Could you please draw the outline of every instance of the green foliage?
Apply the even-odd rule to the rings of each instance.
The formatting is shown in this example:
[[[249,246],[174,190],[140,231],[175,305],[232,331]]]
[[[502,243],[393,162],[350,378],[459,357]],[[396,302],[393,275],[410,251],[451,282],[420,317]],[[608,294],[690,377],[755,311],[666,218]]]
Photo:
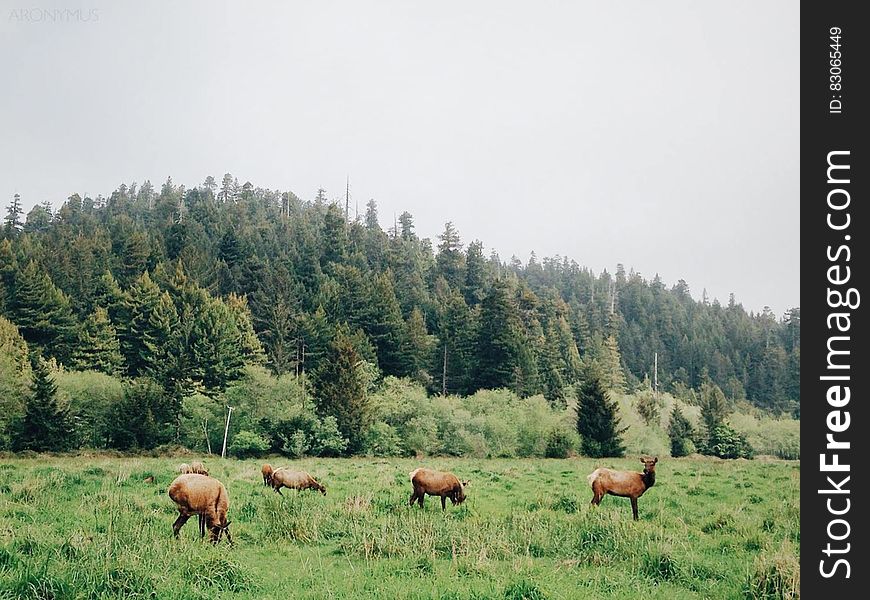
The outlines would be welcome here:
[[[317,456],[328,457],[339,456],[343,454],[348,450],[349,444],[349,440],[342,436],[337,419],[331,415],[325,417],[316,424],[311,442],[311,449],[313,454]]]
[[[361,369],[363,361],[354,346],[352,340],[346,327],[340,327],[315,377],[315,397],[318,414],[322,417],[333,417],[342,438],[347,439],[347,452],[354,453],[362,449],[363,442],[363,433],[368,424],[370,415],[366,379]]]
[[[270,446],[269,441],[252,431],[242,430],[235,435],[228,450],[230,454],[239,458],[249,458],[262,456],[268,451]]]
[[[594,457],[624,456],[625,450],[622,439],[622,435],[627,428],[619,428],[620,419],[618,413],[618,405],[614,400],[610,399],[597,376],[591,374],[586,380],[576,386],[577,404],[577,419],[576,423],[577,431],[581,438],[581,450],[584,455]]]
[[[680,457],[690,455],[695,449],[692,441],[693,433],[693,429],[690,422],[685,416],[679,406],[675,404],[668,425],[668,435],[670,440],[671,452],[671,457]]]
[[[754,452],[744,436],[733,429],[726,423],[721,423],[712,430],[709,434],[705,445],[702,450],[705,454],[709,454],[724,459],[745,458],[750,459],[754,457]]]
[[[493,389],[502,388],[515,389],[517,382],[518,372],[521,368],[521,341],[518,316],[509,298],[507,284],[498,279],[492,285],[482,304],[477,346],[477,367],[474,383],[476,389]]]
[[[171,440],[179,424],[180,408],[175,399],[168,396],[163,388],[151,379],[143,378],[134,381],[126,386],[122,400],[112,408],[109,436],[111,446],[122,450],[154,448]]]
[[[370,426],[366,432],[363,451],[367,455],[380,457],[393,456],[400,456],[403,452],[403,445],[402,440],[395,428],[388,424],[381,422],[375,422]]]
[[[544,455],[547,458],[567,458],[578,447],[578,441],[572,432],[562,429],[553,429],[549,434],[547,438],[546,447]]]
[[[15,420],[23,415],[25,400],[28,395],[28,383],[32,377],[27,345],[15,326],[0,315],[0,450],[5,450],[10,448],[12,444],[12,434],[11,427]]]
[[[80,370],[92,370],[111,375],[120,373],[123,365],[123,358],[120,351],[120,346],[115,329],[110,321],[108,311],[104,308],[98,306],[88,318],[80,329],[78,342],[73,351],[71,365]]]
[[[33,377],[30,395],[27,399],[23,418],[16,436],[16,449],[21,450],[48,451],[63,451],[71,448],[74,441],[74,429],[68,404],[59,401],[55,382],[48,363],[41,356],[35,355],[32,364]]]
[[[660,423],[662,403],[659,397],[652,390],[645,390],[636,394],[634,404],[637,411],[647,425],[657,425]]]
[[[707,430],[708,434],[724,422],[729,412],[728,404],[723,392],[717,385],[708,380],[702,384],[699,397],[699,403],[701,410],[701,415]]]

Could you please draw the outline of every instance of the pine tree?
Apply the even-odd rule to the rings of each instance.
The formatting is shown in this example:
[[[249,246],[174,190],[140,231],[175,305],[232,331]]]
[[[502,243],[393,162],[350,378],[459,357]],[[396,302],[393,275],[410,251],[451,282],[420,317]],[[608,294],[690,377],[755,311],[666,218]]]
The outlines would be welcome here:
[[[707,377],[705,375],[700,391],[700,396],[699,400],[701,409],[701,416],[706,428],[708,435],[720,425],[723,424],[728,414],[728,404],[724,394],[720,388]]]
[[[32,259],[24,269],[17,273],[14,280],[14,292],[8,304],[7,309],[10,318],[18,327],[22,335],[29,343],[42,349],[49,355],[63,362],[68,360],[75,333],[75,323],[69,300],[52,282],[48,275]]]
[[[484,288],[486,280],[487,266],[486,260],[483,256],[483,244],[478,239],[468,245],[465,261],[466,265],[464,286],[463,291],[467,303],[471,306],[479,305],[482,301],[484,296]]]
[[[679,405],[675,405],[670,418],[668,426],[668,431],[671,447],[671,457],[678,457],[685,456],[693,452],[693,447],[692,438],[694,433],[691,424],[682,411]]]
[[[361,325],[377,350],[378,365],[385,375],[404,376],[413,373],[412,357],[407,354],[408,342],[405,323],[402,318],[401,309],[395,294],[391,270],[375,277],[368,295],[368,300],[363,302],[366,316],[355,324]]]
[[[315,375],[315,401],[318,414],[322,417],[332,416],[336,419],[342,436],[348,440],[348,454],[358,452],[361,448],[366,427],[368,423],[370,408],[366,390],[365,378],[360,371],[362,360],[351,339],[347,327],[343,325],[338,328],[334,340],[330,343],[326,354]]]
[[[611,400],[601,381],[597,375],[589,374],[585,380],[576,386],[577,406],[577,430],[581,437],[581,449],[584,454],[591,457],[620,457],[624,455],[625,451],[622,440],[622,434],[628,429],[619,427],[618,405],[615,400]]]
[[[16,448],[20,450],[49,451],[62,451],[70,449],[74,444],[74,428],[68,405],[59,402],[57,395],[57,387],[47,362],[39,356],[34,356],[32,363],[32,381],[31,394],[26,403],[25,413],[15,440]]]
[[[13,236],[20,232],[23,226],[20,218],[23,212],[21,204],[20,195],[16,193],[13,197],[13,200],[7,208],[7,213],[4,219],[4,233],[8,236]]]
[[[232,315],[238,334],[237,345],[246,363],[257,364],[265,362],[265,353],[253,326],[253,318],[245,297],[234,294],[230,294],[225,301]]]
[[[506,285],[503,281],[498,280],[493,283],[488,294],[482,303],[476,353],[478,361],[474,382],[474,389],[514,388],[516,384],[517,370],[521,368],[520,361],[521,339],[518,320],[515,309],[511,304]]]
[[[120,346],[115,329],[112,324],[106,309],[98,306],[89,316],[79,331],[78,342],[73,351],[72,358],[72,365],[78,370],[92,370],[101,372],[111,375],[118,375],[122,370],[123,358],[120,352]]]
[[[465,395],[471,392],[472,377],[475,372],[475,348],[477,341],[475,313],[467,305],[461,294],[453,289],[438,307],[438,316],[437,343],[430,371],[433,375],[433,387],[435,392],[443,394],[454,394]]]
[[[458,231],[454,227],[452,222],[446,222],[444,231],[439,237],[438,253],[436,262],[438,274],[444,278],[453,289],[462,289],[464,281],[465,258],[461,251],[462,245]]]

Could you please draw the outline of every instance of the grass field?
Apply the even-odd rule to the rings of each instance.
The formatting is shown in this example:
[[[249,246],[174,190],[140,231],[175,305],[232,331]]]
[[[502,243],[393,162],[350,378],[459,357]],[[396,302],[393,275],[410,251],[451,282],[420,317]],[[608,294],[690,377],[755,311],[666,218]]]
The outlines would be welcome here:
[[[0,459],[0,598],[393,598],[446,599],[691,598],[794,597],[799,596],[799,463],[779,461],[720,461],[696,458],[660,460],[656,485],[640,499],[640,522],[632,522],[629,500],[607,496],[598,509],[589,506],[591,493],[584,477],[597,465],[639,470],[638,460],[516,460],[427,459],[424,465],[451,470],[471,480],[465,505],[442,512],[437,498],[427,498],[425,509],[410,508],[408,472],[422,463],[411,459],[309,459],[291,463],[314,474],[328,489],[328,495],[285,491],[283,498],[262,486],[258,461],[204,459],[212,474],[226,483],[235,547],[200,542],[195,518],[182,529],[181,541],[171,540],[171,525],[177,513],[166,492],[177,464],[191,459],[47,457],[27,459]],[[149,474],[156,478],[154,485],[142,482]]]

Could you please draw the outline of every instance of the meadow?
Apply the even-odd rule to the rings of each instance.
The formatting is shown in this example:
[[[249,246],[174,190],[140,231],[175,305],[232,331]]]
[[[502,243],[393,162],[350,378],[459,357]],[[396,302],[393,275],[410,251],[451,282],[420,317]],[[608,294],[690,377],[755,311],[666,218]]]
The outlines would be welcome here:
[[[584,477],[599,465],[640,471],[638,458],[612,459],[330,459],[276,460],[272,463],[306,469],[328,488],[328,496],[284,490],[283,498],[261,485],[260,462],[203,458],[213,475],[225,483],[230,497],[229,515],[235,546],[200,541],[195,519],[188,522],[177,541],[171,538],[171,526],[178,513],[166,492],[178,464],[197,457],[165,458],[88,456],[66,457],[0,458],[0,599],[135,598],[315,598],[502,599],[637,598],[791,598],[799,596],[799,462],[768,459],[728,461],[696,457],[659,460],[656,485],[639,499],[640,521],[632,522],[629,500],[607,496],[597,509],[588,505],[592,494]],[[424,510],[409,506],[408,472],[421,464],[448,470],[470,480],[467,503],[442,513],[438,498],[427,498]]]

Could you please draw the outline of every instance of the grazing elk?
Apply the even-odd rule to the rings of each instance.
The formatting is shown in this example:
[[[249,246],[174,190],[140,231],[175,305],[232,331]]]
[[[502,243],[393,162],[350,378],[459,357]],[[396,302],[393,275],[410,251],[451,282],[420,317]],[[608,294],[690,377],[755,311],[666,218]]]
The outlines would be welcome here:
[[[173,481],[168,490],[169,496],[176,504],[180,514],[173,525],[174,536],[178,538],[180,529],[194,513],[200,516],[200,536],[204,537],[206,526],[209,530],[211,542],[217,543],[225,532],[228,542],[232,544],[227,517],[227,512],[229,504],[227,491],[223,484],[216,479],[200,474],[184,474],[179,476]]]
[[[304,471],[295,471],[284,468],[280,468],[273,471],[271,475],[271,483],[272,487],[279,495],[283,495],[280,491],[282,487],[299,490],[313,489],[319,491],[324,495],[328,494],[326,488],[315,480],[310,474]]]
[[[409,506],[413,506],[416,500],[422,509],[424,502],[424,496],[427,494],[431,496],[440,496],[442,509],[446,511],[446,498],[450,499],[453,505],[461,504],[466,498],[464,489],[470,481],[460,481],[454,473],[437,471],[425,468],[418,468],[408,474],[413,487],[413,492],[409,501]]]
[[[209,472],[202,462],[198,461],[193,461],[190,465],[190,473],[201,474],[207,476],[209,475]]]
[[[630,498],[634,521],[638,520],[638,499],[644,492],[655,484],[655,468],[658,458],[641,457],[641,461],[644,465],[643,473],[624,471],[617,471],[606,468],[598,468],[587,476],[587,481],[591,484],[594,496],[590,502],[594,505],[598,506],[605,494]]]
[[[271,485],[272,476],[274,471],[272,467],[268,462],[262,465],[261,471],[263,479],[263,484],[267,486]]]

